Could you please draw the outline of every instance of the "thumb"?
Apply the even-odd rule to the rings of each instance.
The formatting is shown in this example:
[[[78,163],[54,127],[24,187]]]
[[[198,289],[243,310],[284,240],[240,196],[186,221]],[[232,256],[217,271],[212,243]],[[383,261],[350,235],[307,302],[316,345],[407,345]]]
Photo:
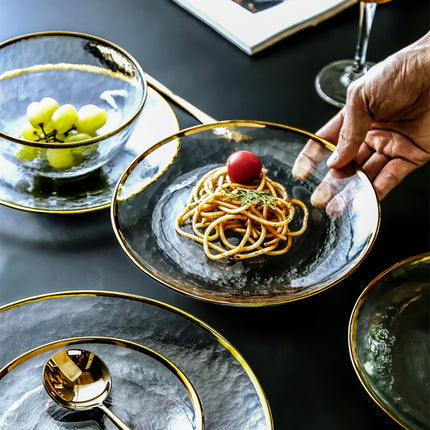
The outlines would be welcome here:
[[[339,134],[337,146],[335,151],[329,158],[327,162],[328,167],[333,168],[340,168],[352,161],[357,153],[359,148],[364,141],[372,121],[372,118],[367,108],[367,103],[363,101],[364,97],[360,93],[360,89],[353,84],[348,89],[348,94],[346,104],[343,109],[343,122]]]

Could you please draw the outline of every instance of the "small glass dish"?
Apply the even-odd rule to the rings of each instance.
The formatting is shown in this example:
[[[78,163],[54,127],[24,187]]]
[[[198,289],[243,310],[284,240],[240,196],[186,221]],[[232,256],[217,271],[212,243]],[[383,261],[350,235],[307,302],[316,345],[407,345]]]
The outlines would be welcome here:
[[[28,169],[33,175],[55,179],[81,176],[100,168],[119,153],[132,132],[145,101],[147,93],[147,86],[144,74],[138,63],[126,51],[115,45],[97,37],[84,34],[68,32],[45,32],[25,35],[0,43],[0,155],[20,168]],[[52,141],[30,141],[23,138],[22,132],[28,122],[27,108],[31,102],[39,102],[46,97],[54,98],[60,106],[71,103],[77,110],[86,105],[92,104],[105,110],[107,117],[106,123],[90,139],[72,142]]]
[[[352,312],[349,327],[349,346],[352,362],[359,379],[373,400],[392,418],[403,427],[409,429],[428,429],[430,424],[430,263],[430,252],[402,261],[386,270],[373,280],[361,294]]]
[[[8,365],[6,372],[0,372],[0,381],[5,400],[0,407],[0,428],[60,428],[68,429],[71,422],[75,422],[78,428],[114,428],[104,415],[93,409],[71,410],[57,404],[48,396],[42,384],[41,369],[48,359],[54,354],[65,349],[84,349],[95,353],[106,363],[112,378],[112,389],[105,403],[132,428],[136,430],[179,428],[186,430],[203,430],[203,417],[200,401],[194,388],[184,373],[168,359],[149,348],[123,339],[97,336],[98,337],[80,337],[63,339],[40,346],[19,356]],[[16,414],[14,407],[18,404],[26,410],[26,414]]]

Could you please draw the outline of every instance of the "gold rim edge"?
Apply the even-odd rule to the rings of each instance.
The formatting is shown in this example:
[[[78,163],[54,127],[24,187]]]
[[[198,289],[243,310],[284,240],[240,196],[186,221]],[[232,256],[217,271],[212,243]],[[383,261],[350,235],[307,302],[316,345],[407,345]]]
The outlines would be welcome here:
[[[296,301],[313,296],[327,290],[341,282],[352,274],[361,264],[365,259],[371,250],[374,244],[380,228],[381,210],[380,204],[373,186],[365,173],[357,167],[355,170],[362,181],[367,184],[372,193],[376,203],[377,219],[375,229],[371,234],[358,263],[338,279],[315,291],[305,292],[294,297],[280,299],[275,297],[270,300],[253,303],[223,299],[218,296],[214,297],[203,297],[197,293],[193,293],[189,291],[185,292],[181,288],[172,285],[162,279],[156,274],[141,264],[127,244],[121,232],[119,225],[117,206],[117,196],[123,184],[135,167],[149,154],[166,143],[175,139],[201,131],[224,126],[248,126],[255,125],[262,128],[269,126],[281,128],[300,134],[305,135],[321,143],[330,151],[334,151],[335,145],[328,141],[312,133],[293,127],[271,122],[248,120],[226,120],[213,123],[194,126],[181,130],[156,143],[135,158],[124,171],[116,185],[112,197],[112,201],[110,206],[111,222],[115,235],[125,253],[139,269],[167,287],[172,289],[180,293],[206,302],[245,307],[256,307],[278,305]]]
[[[36,213],[67,215],[80,214],[93,212],[109,208],[111,204],[112,199],[110,198],[106,203],[92,206],[93,207],[82,207],[78,209],[74,209],[70,210],[66,209],[54,210],[50,209],[38,208],[27,206],[19,205],[12,202],[6,201],[0,198],[0,204],[15,209],[27,212]],[[155,89],[151,87],[151,88],[165,103],[169,108],[172,113],[172,118],[174,119],[179,132],[180,129],[179,120],[171,104],[168,102],[166,97],[161,94]],[[111,187],[112,193],[116,187]],[[128,144],[126,142],[125,146]]]
[[[22,354],[0,369],[0,380],[14,369],[28,360],[40,354],[56,348],[71,346],[80,343],[100,343],[128,348],[150,356],[162,364],[172,372],[181,382],[185,387],[191,399],[196,418],[196,423],[198,426],[198,430],[203,430],[204,426],[204,420],[201,402],[193,385],[184,373],[171,361],[159,353],[141,344],[123,339],[100,336],[92,336],[88,337],[85,336],[81,337],[75,337],[58,340],[41,345]]]
[[[13,302],[0,307],[0,313],[25,304],[55,298],[82,296],[103,296],[133,300],[143,303],[154,305],[175,313],[199,325],[211,334],[223,346],[227,349],[238,362],[248,376],[256,390],[259,399],[263,409],[265,418],[270,430],[274,429],[273,419],[268,400],[260,383],[254,372],[239,351],[222,335],[219,332],[203,321],[189,313],[178,308],[163,302],[141,296],[128,293],[121,293],[112,291],[94,290],[77,290],[75,291],[63,291],[40,295],[35,296]]]
[[[123,130],[128,126],[140,115],[146,100],[148,92],[148,84],[146,79],[146,75],[142,68],[135,58],[123,48],[118,45],[103,38],[93,35],[85,33],[68,31],[45,31],[41,32],[36,32],[14,37],[5,41],[0,43],[0,49],[12,44],[24,40],[45,37],[61,36],[87,38],[104,44],[112,47],[120,52],[133,63],[138,72],[143,84],[143,92],[142,99],[134,114],[129,119],[129,120],[113,131],[102,136],[97,137],[97,139],[90,139],[83,144],[75,143],[68,146],[70,147],[91,145],[94,142],[111,137]],[[31,146],[35,146],[32,143],[26,140],[17,138],[4,133],[0,129],[0,138],[8,139],[20,144]],[[61,144],[54,145],[53,143],[52,147],[60,147]],[[46,145],[46,147],[50,147],[50,145]]]
[[[350,358],[355,372],[358,378],[366,391],[375,403],[389,416],[398,424],[404,428],[409,429],[407,424],[388,409],[367,381],[361,369],[359,362],[355,339],[357,319],[360,309],[370,292],[379,281],[389,274],[402,267],[428,260],[430,259],[430,251],[407,258],[396,263],[382,272],[369,283],[362,292],[356,302],[350,316],[348,327],[348,346]]]

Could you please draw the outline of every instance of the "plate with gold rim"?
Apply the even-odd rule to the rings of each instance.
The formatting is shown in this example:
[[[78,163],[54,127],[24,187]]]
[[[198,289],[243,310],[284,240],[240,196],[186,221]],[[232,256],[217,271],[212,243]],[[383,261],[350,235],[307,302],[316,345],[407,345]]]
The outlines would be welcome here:
[[[0,372],[0,389],[3,399],[0,405],[0,428],[34,428],[53,429],[70,428],[70,423],[75,423],[81,428],[115,428],[104,415],[95,410],[79,411],[67,409],[55,403],[47,394],[41,380],[44,365],[55,353],[66,350],[81,349],[95,353],[108,367],[112,380],[112,388],[105,404],[130,427],[136,430],[164,430],[170,428],[180,428],[186,430],[202,430],[204,425],[200,401],[191,383],[179,368],[161,355],[146,347],[126,340],[104,337],[78,337],[61,340],[44,345],[27,352],[6,365]],[[26,411],[22,414],[16,414],[17,409]]]
[[[352,363],[357,376],[372,399],[392,418],[403,427],[408,429],[423,430],[430,428],[430,276],[430,252],[409,258],[394,265],[375,278],[365,289],[360,296],[352,312],[349,325],[349,347]]]
[[[338,283],[355,270],[367,255],[373,244],[379,228],[380,210],[376,194],[367,176],[355,166],[349,166],[332,174],[328,185],[338,208],[336,214],[329,214],[327,209],[314,207],[311,202],[312,194],[329,172],[325,162],[334,145],[308,132],[279,124],[256,121],[224,121],[190,128],[166,138],[138,156],[124,172],[115,189],[111,209],[112,224],[118,240],[126,254],[144,272],[166,286],[197,299],[223,304],[242,306],[262,306],[284,303],[314,295]],[[302,235],[293,237],[290,250],[284,254],[239,260],[231,258],[213,261],[208,259],[201,244],[178,234],[175,227],[177,218],[185,206],[193,186],[210,170],[226,164],[229,154],[241,150],[247,150],[258,156],[267,172],[267,176],[285,187],[289,197],[302,201],[309,210],[307,229]],[[313,174],[305,180],[296,179],[292,174],[294,163],[301,151],[310,140],[327,152],[326,158],[313,168]]]
[[[4,373],[6,367],[20,356],[47,344],[55,344],[69,338],[107,338],[120,339],[126,342],[141,345],[155,352],[181,370],[196,392],[201,404],[205,428],[220,430],[231,428],[239,430],[273,430],[273,423],[267,399],[254,373],[241,355],[223,336],[206,324],[191,315],[171,306],[154,300],[132,295],[99,291],[69,291],[30,298],[0,307],[0,367]],[[0,392],[5,389],[0,378]],[[91,350],[92,344],[83,349]]]
[[[0,204],[19,209],[32,212],[53,213],[77,213],[88,212],[108,208],[111,202],[112,193],[117,181],[128,164],[139,154],[150,146],[166,136],[179,130],[179,122],[170,104],[157,92],[153,88],[148,88],[148,94],[140,116],[137,120],[136,127],[122,151],[112,160],[100,169],[82,177],[65,180],[52,180],[35,176],[29,173],[26,169],[17,167],[2,157],[0,157]]]

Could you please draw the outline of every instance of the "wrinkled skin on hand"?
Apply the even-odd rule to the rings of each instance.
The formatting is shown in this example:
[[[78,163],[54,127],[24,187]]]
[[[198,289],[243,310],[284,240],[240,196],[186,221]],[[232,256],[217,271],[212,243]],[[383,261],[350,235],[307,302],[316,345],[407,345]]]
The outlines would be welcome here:
[[[348,87],[346,106],[315,134],[338,146],[326,164],[332,169],[339,169],[355,159],[372,182],[380,201],[410,173],[430,160],[430,32],[415,43],[390,56],[370,69],[366,74]],[[314,141],[310,141],[298,156],[292,173],[299,179],[305,179],[312,174],[313,167],[320,163],[327,154],[327,150]],[[324,207],[332,197],[328,193],[323,181],[314,193],[312,203],[317,207]]]

